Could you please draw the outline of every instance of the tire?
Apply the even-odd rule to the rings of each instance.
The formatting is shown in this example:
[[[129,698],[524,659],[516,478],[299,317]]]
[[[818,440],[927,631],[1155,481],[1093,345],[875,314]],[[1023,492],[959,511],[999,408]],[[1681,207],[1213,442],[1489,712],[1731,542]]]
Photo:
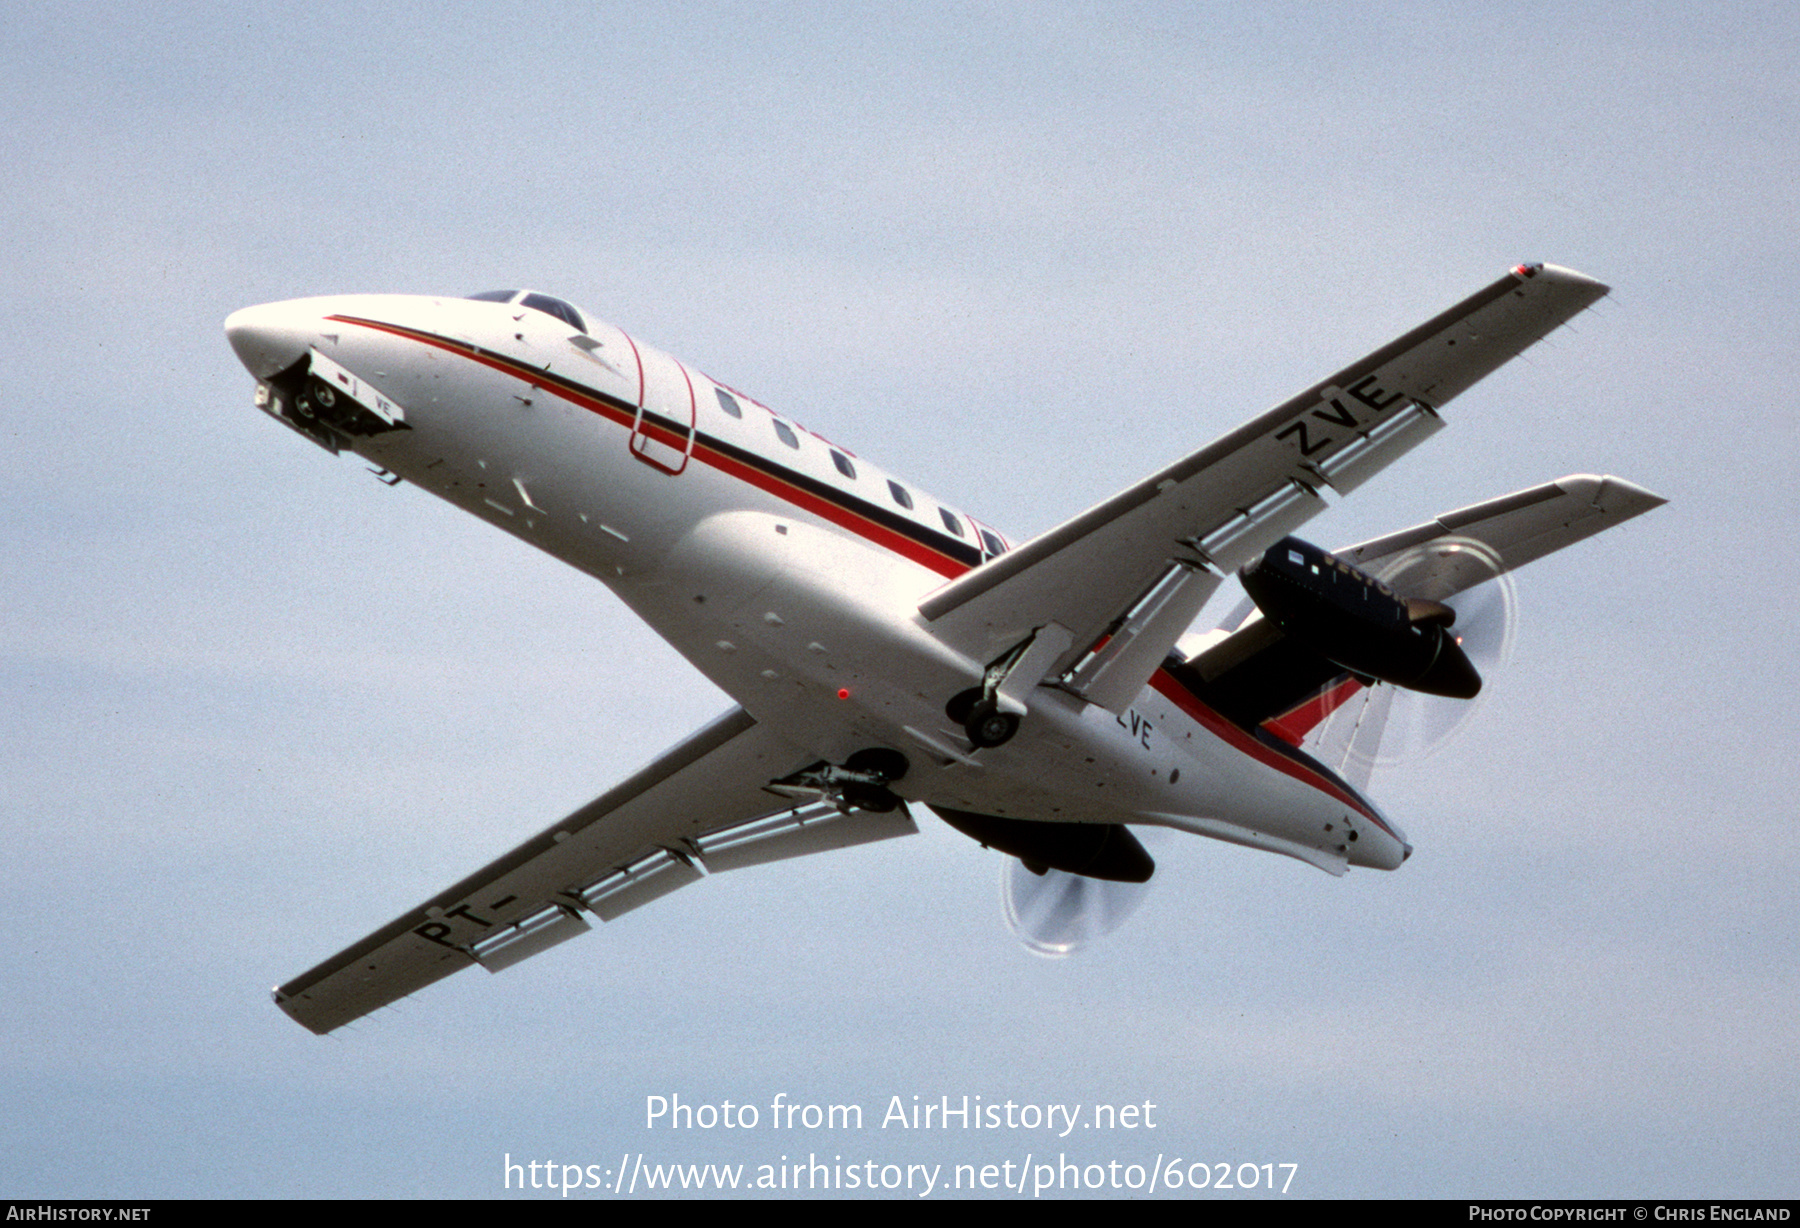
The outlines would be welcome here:
[[[1011,739],[1017,731],[1019,719],[1016,715],[999,711],[990,705],[978,704],[972,712],[965,724],[965,731],[971,743],[977,748],[990,748],[1002,745]]]

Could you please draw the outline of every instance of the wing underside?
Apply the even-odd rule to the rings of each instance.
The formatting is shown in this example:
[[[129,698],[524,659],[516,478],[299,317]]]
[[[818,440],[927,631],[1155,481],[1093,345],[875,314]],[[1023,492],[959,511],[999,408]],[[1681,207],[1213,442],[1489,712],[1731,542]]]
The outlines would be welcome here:
[[[1347,493],[1444,425],[1437,412],[1447,401],[1595,302],[1608,288],[1575,272],[1550,266],[1521,266],[1477,294],[1199,451],[1041,536],[942,587],[920,604],[920,614],[938,635],[979,660],[996,660],[1031,637],[1067,647],[1040,654],[1028,685],[1049,679],[1089,701],[1116,711],[1130,703],[1223,578],[1326,507],[1326,492]]]
[[[477,963],[493,973],[587,930],[589,916],[607,921],[711,873],[912,833],[916,829],[906,812],[842,811],[826,802],[799,806],[763,787],[805,765],[809,758],[737,709],[719,718],[629,779],[493,863],[274,992],[277,1004],[303,1026],[322,1034]]]

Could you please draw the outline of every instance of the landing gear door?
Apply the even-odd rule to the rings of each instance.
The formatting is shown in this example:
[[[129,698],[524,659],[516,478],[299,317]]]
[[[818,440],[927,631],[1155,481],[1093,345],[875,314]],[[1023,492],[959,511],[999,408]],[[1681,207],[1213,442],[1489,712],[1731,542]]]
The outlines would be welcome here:
[[[649,465],[672,476],[684,472],[692,453],[696,421],[696,400],[692,377],[677,360],[646,347],[639,347],[639,353],[644,374],[643,386],[629,444],[632,454]]]
[[[387,432],[410,429],[404,410],[391,399],[319,351],[311,348],[307,356],[283,372],[258,383],[255,405],[334,454],[355,446],[355,441]]]

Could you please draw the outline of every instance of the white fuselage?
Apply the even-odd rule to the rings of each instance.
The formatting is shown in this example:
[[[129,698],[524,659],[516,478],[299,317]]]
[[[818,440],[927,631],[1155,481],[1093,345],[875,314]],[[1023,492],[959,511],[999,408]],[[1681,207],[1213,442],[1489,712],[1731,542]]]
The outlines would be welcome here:
[[[582,345],[564,320],[517,304],[414,296],[339,296],[250,307],[227,322],[234,346],[255,375],[266,380],[316,351],[399,406],[407,427],[357,438],[358,454],[599,579],[758,721],[831,764],[875,745],[900,750],[912,768],[893,790],[910,800],[1026,820],[1166,825],[1291,855],[1336,872],[1349,864],[1395,869],[1410,851],[1397,831],[1355,790],[1288,748],[1231,726],[1161,670],[1127,711],[1116,715],[1052,686],[1037,687],[1017,736],[1002,746],[974,751],[944,705],[979,680],[987,662],[970,659],[938,640],[916,611],[921,599],[1004,544],[992,530],[758,404],[613,328],[590,321]]]

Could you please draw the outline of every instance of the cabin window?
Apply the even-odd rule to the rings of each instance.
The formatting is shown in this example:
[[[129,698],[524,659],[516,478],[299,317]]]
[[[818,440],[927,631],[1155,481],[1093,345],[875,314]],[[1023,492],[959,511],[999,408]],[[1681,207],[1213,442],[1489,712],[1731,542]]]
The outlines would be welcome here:
[[[833,448],[830,453],[834,466],[844,477],[854,480],[856,476],[855,468],[849,458]]]
[[[735,398],[723,389],[715,388],[716,397],[722,410],[731,417],[741,419],[743,415],[741,408]]]
[[[784,422],[778,419],[771,419],[775,432],[782,441],[791,448],[799,449],[799,442],[793,430]]]
[[[895,481],[889,479],[888,488],[896,504],[905,509],[911,510],[914,505],[909,493]]]
[[[957,517],[949,511],[940,507],[940,515],[946,527],[954,534],[960,538],[966,535]]]

